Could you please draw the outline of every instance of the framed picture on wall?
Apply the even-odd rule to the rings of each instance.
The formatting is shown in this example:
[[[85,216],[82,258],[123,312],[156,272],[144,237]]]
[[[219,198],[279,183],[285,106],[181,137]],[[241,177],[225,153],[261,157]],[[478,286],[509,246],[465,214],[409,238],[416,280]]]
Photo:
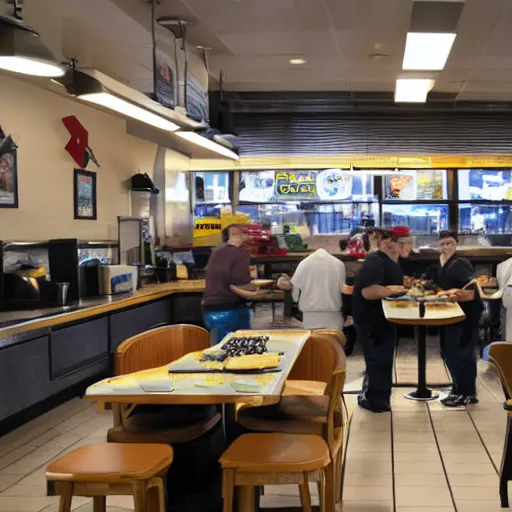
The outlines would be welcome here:
[[[17,171],[17,153],[15,149],[14,151],[0,154],[0,208],[18,208],[18,194]]]
[[[80,169],[74,169],[74,219],[93,220],[97,220],[97,201],[96,178],[96,173]]]

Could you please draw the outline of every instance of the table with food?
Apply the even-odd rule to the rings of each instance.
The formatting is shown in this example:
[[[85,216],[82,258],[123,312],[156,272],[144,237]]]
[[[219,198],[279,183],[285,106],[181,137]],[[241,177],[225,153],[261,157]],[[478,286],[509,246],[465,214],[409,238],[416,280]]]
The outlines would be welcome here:
[[[384,315],[389,322],[401,325],[411,325],[416,326],[416,334],[418,350],[418,378],[417,389],[407,394],[406,397],[415,400],[431,400],[437,398],[437,394],[427,387],[426,378],[426,344],[427,326],[441,326],[460,322],[465,319],[465,315],[456,300],[465,294],[465,290],[456,289],[448,290],[441,290],[431,281],[424,279],[412,281],[410,289],[405,292],[399,292],[387,298],[382,301]]]

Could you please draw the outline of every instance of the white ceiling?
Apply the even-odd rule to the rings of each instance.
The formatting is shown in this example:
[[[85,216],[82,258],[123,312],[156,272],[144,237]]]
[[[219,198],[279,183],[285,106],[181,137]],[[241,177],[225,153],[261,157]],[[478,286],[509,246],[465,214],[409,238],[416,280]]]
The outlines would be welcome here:
[[[512,0],[467,0],[458,27],[458,36],[446,67],[441,73],[421,74],[402,73],[401,69],[406,33],[410,24],[413,0],[162,0],[157,14],[175,16],[189,21],[189,42],[212,47],[210,58],[210,71],[217,79],[221,71],[225,71],[225,89],[236,91],[280,91],[284,90],[307,91],[331,90],[340,91],[393,91],[396,77],[405,76],[432,77],[436,79],[435,91],[458,93],[457,100],[498,101],[512,101]],[[135,16],[134,4],[141,4],[145,0],[113,0],[122,10],[132,9],[131,15]],[[291,66],[288,60],[300,56],[308,61],[304,66]],[[380,61],[369,56],[373,53],[386,54]]]

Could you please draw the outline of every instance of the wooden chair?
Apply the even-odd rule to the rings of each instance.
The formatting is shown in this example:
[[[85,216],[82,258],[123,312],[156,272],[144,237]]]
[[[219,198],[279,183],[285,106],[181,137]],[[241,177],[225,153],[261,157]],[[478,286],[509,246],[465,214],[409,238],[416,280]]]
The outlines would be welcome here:
[[[334,512],[334,505],[326,500],[326,469],[331,463],[329,449],[325,441],[318,436],[310,435],[277,434],[248,434],[240,436],[224,453],[219,460],[223,471],[222,492],[225,512],[232,512],[234,490],[236,486],[242,487],[239,498],[241,510],[250,510],[254,504],[254,496],[255,488],[267,485],[299,484],[302,509],[306,512],[311,512],[311,501],[308,482],[311,473],[318,472],[320,483],[320,512]]]
[[[116,443],[157,443],[172,444],[189,442],[208,432],[220,422],[221,414],[209,414],[206,420],[203,413],[194,421],[194,414],[199,408],[188,405],[189,411],[185,416],[186,421],[177,422],[172,415],[176,407],[187,408],[187,406],[135,406],[116,403],[113,407],[114,417],[114,427],[108,430],[108,441]],[[116,350],[115,375],[123,375],[163,366],[191,352],[203,350],[210,347],[209,333],[203,328],[191,325],[170,325],[153,329],[135,336],[121,343]],[[167,410],[169,414],[169,422],[164,418]]]
[[[173,460],[173,449],[167,445],[144,444],[138,445],[105,443],[80,447],[50,464],[46,471],[48,494],[60,496],[59,512],[70,512],[73,496],[93,497],[94,505],[94,512],[106,512],[106,495],[134,495],[135,512],[165,512],[165,506],[163,478]]]
[[[341,485],[343,462],[343,446],[346,440],[346,424],[342,404],[342,392],[346,375],[346,359],[343,349],[338,341],[328,336],[312,333],[303,350],[307,354],[300,364],[306,365],[300,371],[307,369],[309,375],[317,381],[326,383],[324,395],[283,396],[278,405],[259,407],[245,406],[239,410],[237,418],[242,427],[251,432],[278,432],[290,434],[314,434],[320,436],[327,442],[332,462],[326,470],[327,478],[327,504],[333,499],[336,503],[341,500]],[[300,374],[295,365],[290,374]]]
[[[507,412],[507,428],[500,472],[500,485],[499,490],[500,494],[501,506],[505,508],[509,508],[508,489],[508,482],[512,480],[512,343],[493,343],[489,350],[489,361],[497,370],[503,388],[506,401],[504,407]]]

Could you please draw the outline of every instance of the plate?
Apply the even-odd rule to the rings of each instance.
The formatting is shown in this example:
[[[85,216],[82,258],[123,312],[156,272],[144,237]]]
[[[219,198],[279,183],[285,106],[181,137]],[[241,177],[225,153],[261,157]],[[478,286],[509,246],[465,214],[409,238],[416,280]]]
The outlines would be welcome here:
[[[262,288],[263,287],[272,285],[274,282],[273,280],[269,279],[254,279],[256,280],[252,280],[251,283],[252,284],[258,288]]]

